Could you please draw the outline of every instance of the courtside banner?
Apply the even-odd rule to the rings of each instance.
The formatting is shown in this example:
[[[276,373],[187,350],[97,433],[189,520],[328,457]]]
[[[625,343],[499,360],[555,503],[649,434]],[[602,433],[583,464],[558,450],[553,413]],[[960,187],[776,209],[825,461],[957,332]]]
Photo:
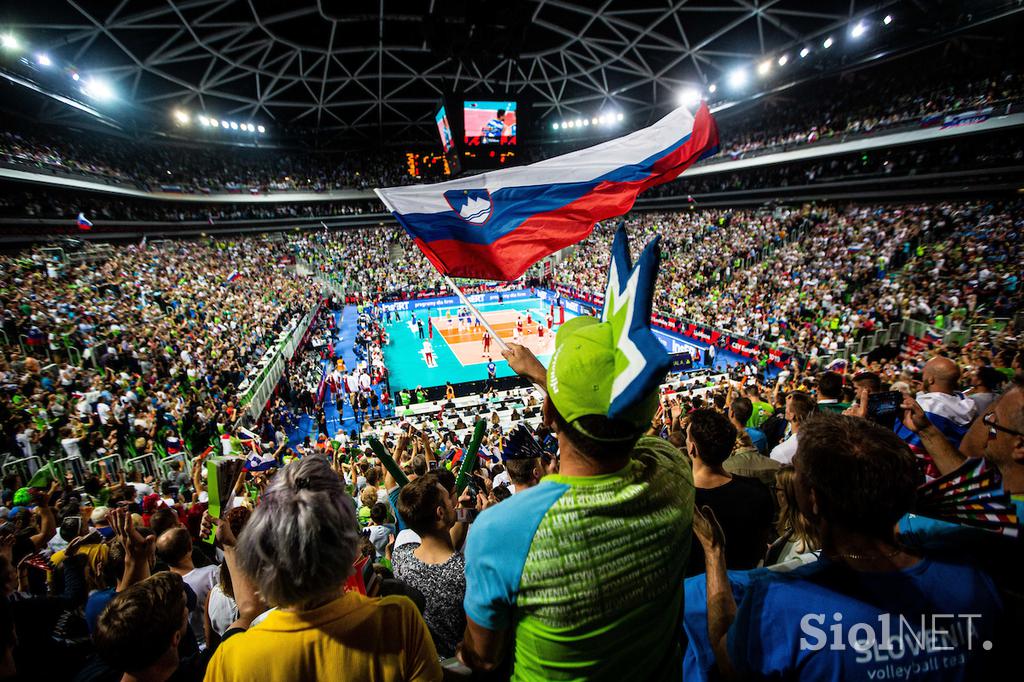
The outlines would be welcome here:
[[[705,102],[694,114],[681,107],[649,127],[608,142],[526,166],[505,169],[436,184],[380,189],[375,192],[439,272],[450,276],[509,281],[518,278],[535,262],[588,236],[596,223],[628,212],[641,191],[675,179],[694,162],[717,152],[718,131]]]

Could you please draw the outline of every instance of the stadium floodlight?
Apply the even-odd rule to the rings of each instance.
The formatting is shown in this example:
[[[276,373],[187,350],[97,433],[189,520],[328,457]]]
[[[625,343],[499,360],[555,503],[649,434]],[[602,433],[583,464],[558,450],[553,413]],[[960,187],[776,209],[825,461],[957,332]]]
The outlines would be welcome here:
[[[19,48],[19,43],[17,39],[14,35],[10,34],[3,34],[0,38],[0,44],[4,49],[11,50],[15,50]]]
[[[189,123],[190,119],[189,114],[182,110],[175,110],[173,113],[175,120],[180,124],[184,125]]]
[[[558,122],[556,122],[552,124],[552,129],[557,131],[558,129],[559,131],[560,126]]]
[[[238,130],[239,126],[238,126],[237,122],[231,121],[230,124],[230,128],[233,130]]]
[[[822,45],[824,49],[829,49],[834,43],[834,41],[832,37],[828,37],[823,41]]]
[[[788,55],[783,55],[778,58],[777,62],[780,67],[785,66],[788,62]]]
[[[708,86],[708,92],[714,94],[717,90],[717,84],[713,83]]]
[[[585,118],[582,121],[582,125],[585,126],[589,126],[590,124],[590,120]]]
[[[41,53],[36,56],[36,61],[39,65],[44,67],[48,67],[52,65],[52,61],[50,57],[45,53]]]
[[[771,60],[765,60],[758,65],[757,70],[758,74],[762,76],[766,75],[770,72],[771,68]]]
[[[570,120],[566,123],[567,127],[571,128],[575,127],[574,121]]]
[[[92,98],[101,101],[106,101],[114,98],[114,91],[108,82],[99,78],[91,77],[82,87],[83,93]]]
[[[576,127],[582,127],[583,125],[583,121],[580,119],[576,119],[575,122]]]
[[[205,116],[200,114],[197,118],[198,122],[203,126],[208,126],[209,124],[209,119]]]
[[[854,38],[858,38],[862,36],[867,30],[867,26],[862,20],[852,27],[851,32],[851,36]]]
[[[76,83],[80,80],[80,75],[76,72],[72,72],[71,77]]]
[[[228,129],[230,126],[229,122],[225,120],[221,120],[223,121],[220,121],[221,127],[224,129]]]
[[[262,125],[258,125],[260,126],[257,126],[257,131],[261,134],[262,134],[266,132],[266,128]]]
[[[620,122],[624,120],[624,114],[622,113],[618,113],[616,119],[616,120]]]
[[[596,125],[598,124],[598,119],[595,117],[594,116],[591,120],[591,124]]]
[[[883,24],[887,26],[891,24],[894,18],[890,15],[886,15],[883,19]]]
[[[688,88],[681,93],[678,99],[679,105],[689,107],[697,106],[701,99],[701,94],[696,88]]]
[[[748,77],[747,71],[743,67],[732,70],[728,77],[729,84],[732,88],[737,89],[741,88],[746,84]]]

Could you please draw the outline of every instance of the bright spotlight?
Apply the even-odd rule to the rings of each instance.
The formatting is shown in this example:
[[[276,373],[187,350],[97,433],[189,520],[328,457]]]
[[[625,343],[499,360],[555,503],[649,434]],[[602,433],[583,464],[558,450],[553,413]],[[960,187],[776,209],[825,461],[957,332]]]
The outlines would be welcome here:
[[[19,43],[16,37],[11,34],[3,34],[0,38],[0,44],[2,44],[2,47],[9,50],[15,50],[19,48]]]
[[[788,55],[783,55],[778,58],[777,62],[780,67],[785,66],[788,62]]]
[[[867,26],[862,22],[858,22],[851,30],[851,36],[854,38],[858,38],[862,36],[867,30]]]
[[[52,60],[48,55],[44,53],[37,54],[36,60],[37,64],[44,67],[48,67],[52,65]]]
[[[552,124],[552,129],[555,130],[559,130],[559,123],[556,122]]]
[[[583,121],[580,119],[576,119],[575,122],[576,127],[582,127],[583,125]]]
[[[257,126],[257,131],[261,134],[266,132],[266,128],[262,125],[258,125],[260,126]]]
[[[175,119],[178,123],[183,125],[189,122],[190,118],[187,112],[180,110],[175,110],[173,114]]]
[[[591,120],[591,124],[596,125],[598,124],[598,119],[595,117],[594,116]]]
[[[832,37],[827,37],[822,44],[822,45],[824,49],[829,49],[834,43],[834,41]]]
[[[771,69],[771,60],[765,60],[758,65],[757,70],[758,74],[763,76],[768,74]]]
[[[227,129],[229,128],[229,122],[225,120],[221,120],[220,123],[222,128]]]
[[[232,121],[231,123],[230,121],[230,128],[233,130],[238,130],[238,126],[237,122]]]
[[[590,124],[590,120],[588,119],[583,119],[582,121],[582,125],[585,126],[589,126]]]
[[[570,128],[576,127],[574,121],[571,120],[566,123],[566,125]]]
[[[678,103],[682,106],[691,107],[700,103],[701,95],[699,91],[693,88],[689,88],[681,93],[678,99]]]
[[[208,126],[209,124],[209,119],[205,116],[201,115],[197,117],[197,119],[202,126]]]
[[[810,53],[810,49],[806,47],[802,48],[799,54],[800,58],[806,58]]]
[[[888,26],[892,23],[893,19],[894,18],[890,15],[886,15],[883,19],[883,24]]]
[[[82,91],[88,96],[101,101],[109,100],[114,98],[114,93],[109,83],[101,79],[95,78],[91,78],[82,86]]]
[[[71,76],[74,81],[77,82],[80,80],[80,75],[76,72],[72,72]]]
[[[737,89],[742,87],[746,84],[748,77],[746,70],[742,68],[737,68],[730,73],[728,77],[729,83],[732,88]]]
[[[717,90],[717,85],[713,83],[708,86],[708,92],[714,94]]]
[[[617,116],[617,121],[621,122],[622,121],[624,120],[624,114],[622,113],[618,113]]]

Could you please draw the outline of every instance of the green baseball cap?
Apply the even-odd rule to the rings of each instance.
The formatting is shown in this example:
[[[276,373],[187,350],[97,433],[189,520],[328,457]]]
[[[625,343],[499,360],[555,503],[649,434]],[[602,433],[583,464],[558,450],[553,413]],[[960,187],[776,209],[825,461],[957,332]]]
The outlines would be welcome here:
[[[17,490],[14,495],[12,503],[16,506],[25,506],[32,505],[34,501],[30,490],[28,487],[24,487]]]
[[[580,417],[594,415],[609,417],[613,380],[617,374],[616,363],[618,353],[613,334],[612,324],[593,317],[581,316],[567,321],[556,333],[555,350],[548,367],[546,384],[549,397],[563,419],[580,432],[596,440],[602,440],[586,432],[577,422]],[[658,405],[657,387],[614,417],[636,428],[633,433],[618,440],[629,440],[648,428]]]

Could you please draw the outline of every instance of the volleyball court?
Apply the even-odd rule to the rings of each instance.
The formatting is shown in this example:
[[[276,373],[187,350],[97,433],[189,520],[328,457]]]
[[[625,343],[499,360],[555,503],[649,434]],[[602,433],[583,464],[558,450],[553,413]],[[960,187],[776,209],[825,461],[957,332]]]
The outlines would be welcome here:
[[[557,320],[551,319],[551,327],[547,326],[549,313],[534,309],[526,311],[504,309],[480,312],[496,333],[505,341],[518,343],[525,346],[538,356],[552,354],[554,347],[554,336]],[[453,309],[452,314],[430,317],[435,334],[440,334],[462,365],[485,363],[491,359],[498,360],[502,359],[500,346],[494,339],[490,339],[489,350],[485,347],[485,328],[482,324],[474,326],[472,316],[461,321]]]

